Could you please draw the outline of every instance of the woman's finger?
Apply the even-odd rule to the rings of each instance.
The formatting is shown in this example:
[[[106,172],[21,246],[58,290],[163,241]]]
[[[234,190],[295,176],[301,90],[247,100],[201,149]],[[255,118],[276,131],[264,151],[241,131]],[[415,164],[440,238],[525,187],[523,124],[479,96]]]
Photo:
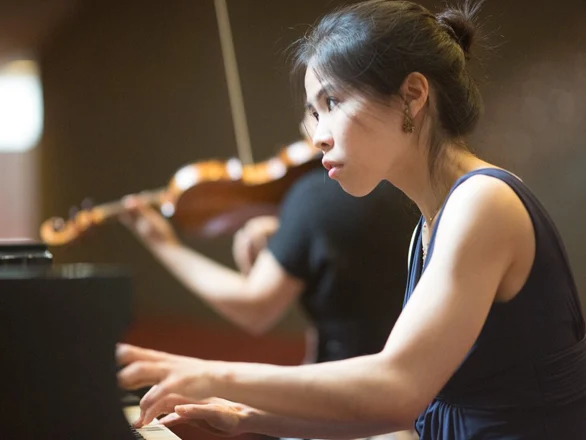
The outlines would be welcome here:
[[[167,376],[168,372],[168,368],[165,363],[161,362],[147,361],[136,361],[121,369],[117,374],[119,386],[124,389],[133,390],[157,384]]]
[[[159,423],[160,423],[168,427],[174,426],[177,425],[184,423],[189,423],[189,420],[185,420],[180,416],[177,413],[173,412],[159,419]]]
[[[147,391],[141,400],[140,404],[141,412],[141,419],[143,424],[148,424],[159,415],[159,408],[160,402],[164,400],[166,397],[174,392],[174,388],[170,385],[171,383],[165,375],[166,380],[161,379],[157,382],[158,384]]]
[[[118,365],[125,365],[137,361],[161,361],[167,359],[171,356],[167,353],[155,350],[140,347],[124,343],[118,343],[116,346],[115,358]]]
[[[163,398],[159,400],[152,406],[151,411],[155,416],[153,417],[158,417],[162,415],[168,415],[174,413],[174,408],[178,405],[194,403],[194,401],[184,397],[178,394],[173,393],[163,397]],[[147,422],[146,417],[143,413],[141,407],[141,414],[138,419],[134,422],[134,426],[139,427],[144,425],[150,423],[150,418]]]
[[[199,405],[201,404],[184,404],[175,407],[175,413],[179,415],[183,420],[188,420],[190,424],[205,422],[209,429],[216,433],[231,434],[235,433],[240,420],[237,412],[234,408],[225,405],[211,404]]]

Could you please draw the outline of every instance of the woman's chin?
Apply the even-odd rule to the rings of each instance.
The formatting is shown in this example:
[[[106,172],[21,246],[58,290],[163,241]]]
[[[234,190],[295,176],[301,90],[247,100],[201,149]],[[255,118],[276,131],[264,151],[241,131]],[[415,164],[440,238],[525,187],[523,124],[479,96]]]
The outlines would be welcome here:
[[[347,193],[355,197],[363,197],[371,193],[376,186],[366,186],[363,184],[358,184],[355,182],[351,183],[340,180],[339,183],[343,190]]]

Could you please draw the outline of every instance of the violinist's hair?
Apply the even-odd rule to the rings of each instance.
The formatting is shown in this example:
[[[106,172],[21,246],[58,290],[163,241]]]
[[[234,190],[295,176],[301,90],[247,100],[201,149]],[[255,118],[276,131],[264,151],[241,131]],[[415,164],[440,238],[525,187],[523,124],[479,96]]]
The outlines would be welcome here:
[[[369,0],[338,9],[326,15],[302,38],[293,45],[293,79],[299,86],[310,64],[320,78],[326,78],[336,86],[348,88],[366,97],[386,102],[390,96],[397,95],[404,80],[412,72],[419,72],[426,77],[435,93],[436,102],[431,105],[437,115],[432,119],[431,140],[429,148],[429,166],[432,173],[443,144],[448,139],[464,147],[463,137],[472,132],[482,112],[483,104],[479,90],[468,69],[468,62],[476,32],[474,20],[483,0],[477,1],[474,5],[468,0],[458,7],[450,7],[435,15],[422,6],[409,1]]]

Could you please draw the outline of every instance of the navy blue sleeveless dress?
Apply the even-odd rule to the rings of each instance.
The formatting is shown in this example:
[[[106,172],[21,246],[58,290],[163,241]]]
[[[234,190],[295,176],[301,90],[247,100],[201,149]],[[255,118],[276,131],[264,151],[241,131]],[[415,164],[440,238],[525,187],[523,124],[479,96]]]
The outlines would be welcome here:
[[[503,170],[487,168],[471,172],[461,177],[451,189],[448,198],[456,187],[474,175],[481,174],[491,176],[505,182],[513,189],[528,211],[535,231],[536,244],[535,259],[526,284],[513,300],[505,303],[494,303],[479,337],[461,365],[441,391],[416,421],[415,426],[422,440],[475,440],[479,439],[518,440],[573,440],[586,439],[586,350],[585,325],[575,284],[562,241],[552,221],[542,206],[530,191],[518,178]],[[433,256],[435,233],[443,215],[441,210],[431,237],[426,263],[422,265],[421,238],[423,219],[419,222],[411,248],[405,304],[409,299],[422,273]]]

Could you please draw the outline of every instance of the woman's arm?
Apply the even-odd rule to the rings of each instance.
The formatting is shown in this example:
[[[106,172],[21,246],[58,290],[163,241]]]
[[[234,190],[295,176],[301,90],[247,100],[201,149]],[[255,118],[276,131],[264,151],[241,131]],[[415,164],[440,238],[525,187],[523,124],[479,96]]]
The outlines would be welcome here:
[[[152,384],[159,384],[146,394],[141,404],[146,421],[158,414],[152,413],[157,401],[169,393],[175,392],[199,399],[211,396],[221,397],[281,416],[304,419],[330,425],[334,436],[337,423],[363,423],[364,435],[372,433],[366,426],[402,427],[409,424],[437,394],[462,362],[479,334],[503,280],[511,267],[518,266],[518,255],[533,245],[532,225],[521,202],[507,185],[493,178],[477,175],[463,184],[454,192],[445,209],[437,234],[433,256],[415,291],[396,324],[383,351],[379,354],[323,364],[288,367],[254,364],[212,362],[184,358],[123,346],[118,353],[120,363],[129,365],[119,375],[122,386],[137,387]]]
[[[338,440],[355,439],[370,431],[372,436],[381,433],[395,432],[395,428],[390,431],[388,426],[362,426],[364,423],[337,423],[334,428],[328,423],[284,417],[262,411],[240,404],[222,399],[214,398],[205,403],[186,404],[180,403],[170,410],[173,412],[160,419],[160,423],[170,426],[181,424],[189,424],[217,435],[232,436],[252,432],[276,437],[315,438],[328,438]],[[412,429],[412,424],[404,429]]]
[[[351,440],[385,434],[398,431],[413,429],[415,418],[408,421],[402,426],[386,422],[374,423],[370,421],[337,422],[321,421],[286,417],[264,412],[256,409],[250,409],[242,420],[242,432],[251,432],[278,437],[309,438],[341,440]]]
[[[323,422],[285,417],[275,414],[268,413],[242,404],[218,398],[211,398],[204,401],[196,402],[179,395],[171,394],[161,401],[157,411],[167,415],[157,420],[168,427],[183,424],[188,424],[220,436],[233,436],[249,432],[253,432],[278,437],[292,436],[298,438],[319,437],[342,440],[359,438],[362,433],[369,432],[373,434],[395,432],[386,425],[378,427],[374,425],[359,422],[351,423],[337,423],[335,428]],[[142,426],[142,420],[133,421],[133,425],[137,427]],[[405,429],[411,429],[411,425]]]

